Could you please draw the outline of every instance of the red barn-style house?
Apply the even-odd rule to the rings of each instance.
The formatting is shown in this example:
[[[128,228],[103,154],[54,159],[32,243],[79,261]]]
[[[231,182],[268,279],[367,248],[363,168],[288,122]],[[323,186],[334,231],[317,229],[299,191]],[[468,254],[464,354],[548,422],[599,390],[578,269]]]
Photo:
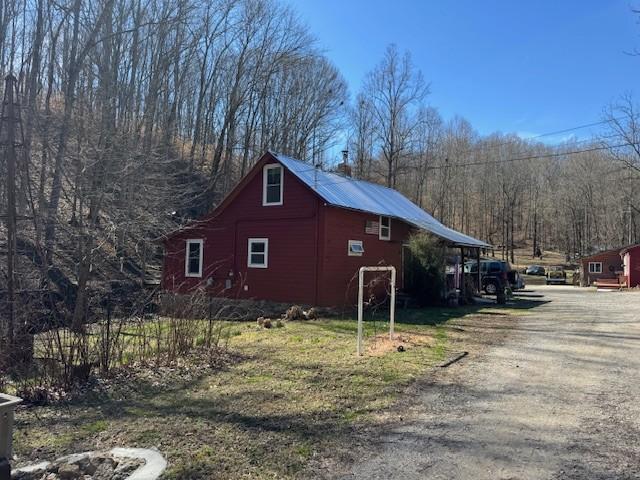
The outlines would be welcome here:
[[[357,273],[360,266],[393,265],[398,271],[398,287],[402,288],[402,271],[403,249],[412,231],[423,229],[437,236],[451,246],[478,250],[489,246],[485,243],[446,227],[397,191],[383,186],[323,171],[308,164],[279,154],[267,152],[228,196],[209,214],[166,237],[162,287],[167,291],[186,294],[200,288],[206,289],[210,295],[237,298],[247,298],[323,306],[341,306],[354,303],[357,295]]]

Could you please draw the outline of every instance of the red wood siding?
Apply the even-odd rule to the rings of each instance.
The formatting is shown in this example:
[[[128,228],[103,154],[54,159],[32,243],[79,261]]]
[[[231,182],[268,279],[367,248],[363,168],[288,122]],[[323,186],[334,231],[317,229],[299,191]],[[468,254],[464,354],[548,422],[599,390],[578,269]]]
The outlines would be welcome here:
[[[591,285],[596,281],[600,279],[617,279],[616,272],[622,271],[622,260],[620,256],[619,250],[612,250],[581,259],[582,271],[582,282],[583,286]],[[602,273],[598,274],[589,272],[589,263],[593,262],[598,262],[602,263]]]
[[[283,167],[283,206],[262,206],[262,166],[271,163],[267,155],[259,164],[239,193],[223,210],[204,219],[201,225],[184,230],[171,237],[165,244],[165,256],[163,274],[163,289],[186,294],[199,286],[205,288],[213,295],[314,304],[316,291],[316,251],[318,198],[303,184]],[[185,253],[186,239],[204,238],[203,278],[185,277]],[[251,268],[247,266],[248,238],[269,238],[268,269]],[[232,289],[224,290],[226,279],[232,279]],[[211,286],[205,286],[208,277],[214,282]]]
[[[162,286],[166,290],[187,294],[197,288],[205,288],[210,295],[238,298],[248,298],[326,306],[355,306],[357,298],[357,273],[360,266],[391,265],[396,266],[398,287],[402,281],[402,246],[410,234],[411,227],[402,221],[391,219],[391,240],[380,240],[377,234],[364,233],[367,220],[378,222],[379,216],[325,205],[323,201],[305,185],[283,167],[283,206],[262,206],[263,166],[274,162],[273,157],[267,154],[216,211],[172,236],[165,243],[165,254]],[[199,278],[185,277],[185,248],[187,239],[203,239],[203,276]],[[268,268],[248,268],[247,263],[248,238],[268,238]],[[362,240],[365,252],[362,257],[348,255],[348,240]],[[227,280],[231,280],[231,288],[225,289]]]
[[[285,219],[274,222],[269,220],[245,222],[238,227],[238,238],[241,239],[237,256],[238,264],[237,269],[243,276],[241,286],[240,297],[266,299],[275,301],[313,304],[315,300],[315,268],[316,264],[315,249],[315,217],[313,218]],[[248,268],[246,264],[248,243],[247,238],[269,238],[268,259],[268,268]]]
[[[640,246],[635,246],[628,249],[624,254],[625,274],[628,287],[632,288],[640,286]]]
[[[393,219],[391,221],[391,241],[380,240],[377,234],[373,235],[365,233],[365,227],[367,220],[378,222],[378,216],[334,207],[322,207],[321,252],[321,267],[319,301],[321,305],[346,306],[356,306],[358,289],[358,271],[361,266],[392,265],[397,268],[397,287],[401,288],[402,276],[402,244],[408,239],[411,229],[406,223]],[[363,240],[364,253],[362,256],[348,256],[348,240]]]

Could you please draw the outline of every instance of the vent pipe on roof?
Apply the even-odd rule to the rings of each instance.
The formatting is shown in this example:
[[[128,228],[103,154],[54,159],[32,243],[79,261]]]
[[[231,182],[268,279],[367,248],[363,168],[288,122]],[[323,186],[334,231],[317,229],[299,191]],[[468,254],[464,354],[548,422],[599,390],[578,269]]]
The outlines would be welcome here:
[[[348,150],[346,150],[348,149],[342,150],[343,161],[336,168],[337,172],[346,176],[351,177],[352,175],[351,167],[348,162]]]

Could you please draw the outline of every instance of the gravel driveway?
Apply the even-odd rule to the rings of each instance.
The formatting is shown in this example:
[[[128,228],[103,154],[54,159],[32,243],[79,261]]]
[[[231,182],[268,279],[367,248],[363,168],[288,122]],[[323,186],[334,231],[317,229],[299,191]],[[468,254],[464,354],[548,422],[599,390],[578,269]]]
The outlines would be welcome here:
[[[503,343],[486,349],[438,372],[417,388],[416,399],[400,421],[385,431],[356,442],[369,445],[361,461],[339,478],[374,479],[639,479],[640,472],[640,293],[599,292],[567,286],[539,287],[531,295],[547,302],[532,309],[508,327],[513,330]]]

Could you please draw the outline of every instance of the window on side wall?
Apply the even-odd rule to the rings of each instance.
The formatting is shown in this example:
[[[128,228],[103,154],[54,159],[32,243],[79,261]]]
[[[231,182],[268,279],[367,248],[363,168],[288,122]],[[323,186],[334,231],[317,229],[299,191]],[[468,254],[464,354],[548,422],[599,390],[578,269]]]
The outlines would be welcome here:
[[[253,268],[268,268],[268,239],[264,238],[250,238],[248,241],[248,267]]]
[[[202,277],[203,257],[203,239],[190,239],[186,241],[185,260],[185,277]]]
[[[381,216],[379,218],[379,240],[390,240],[391,234],[391,217]]]
[[[281,165],[277,164],[271,164],[265,166],[263,170],[263,206],[268,206],[283,205],[283,169]]]
[[[356,240],[349,240],[348,243],[348,255],[351,256],[362,256],[364,252],[363,243],[362,241]]]
[[[600,262],[589,262],[589,273],[592,273],[597,274],[602,273],[602,263]]]

